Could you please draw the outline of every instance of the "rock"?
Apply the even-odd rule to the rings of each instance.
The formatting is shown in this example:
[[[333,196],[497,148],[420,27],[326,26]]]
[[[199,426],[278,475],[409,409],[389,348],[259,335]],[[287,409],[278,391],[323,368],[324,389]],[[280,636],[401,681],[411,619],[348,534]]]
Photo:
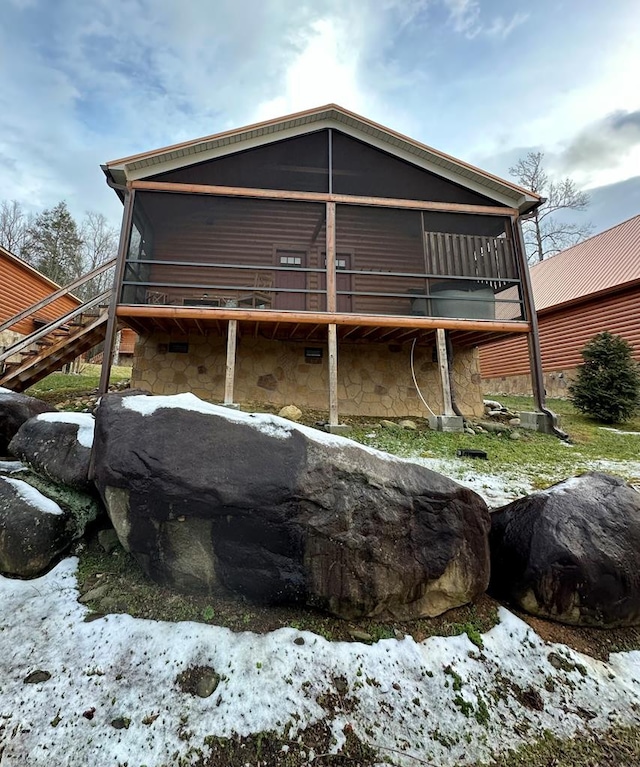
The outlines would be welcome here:
[[[394,422],[389,420],[384,419],[380,421],[380,426],[386,429],[399,431],[402,428],[399,423]]]
[[[111,725],[116,729],[128,729],[130,725],[130,719],[126,717],[117,717],[111,721]]]
[[[90,602],[99,600],[106,596],[110,592],[110,587],[106,584],[104,584],[91,589],[79,597],[78,601],[83,604],[87,604]]]
[[[527,612],[573,625],[610,627],[640,624],[640,494],[620,479],[599,473],[590,473],[562,482],[546,490],[518,500],[493,513],[490,539],[492,564],[491,590],[496,596],[508,599]]]
[[[8,448],[9,444],[20,427],[28,420],[41,413],[54,411],[56,409],[41,400],[22,394],[5,390],[0,391],[0,456],[8,455]]]
[[[210,593],[218,582],[252,599],[268,603],[307,602],[349,619],[371,616],[408,619],[436,614],[469,601],[484,591],[488,578],[488,512],[484,501],[472,491],[428,469],[273,416],[252,415],[211,405],[188,394],[162,397],[103,397],[96,413],[95,478],[121,542],[155,581],[184,591]]]
[[[282,408],[279,412],[279,416],[295,422],[299,421],[303,414],[301,409],[294,405],[289,405]]]
[[[503,409],[503,407],[501,403],[497,401],[493,400],[483,400],[483,403],[485,410],[497,410],[499,411]]]
[[[220,681],[220,676],[212,669],[204,669],[202,672],[196,684],[195,692],[199,697],[204,698],[210,697],[217,688]]]
[[[94,491],[94,484],[88,479],[90,457],[93,440],[94,419],[91,415],[83,413],[52,412],[39,415],[24,423],[13,438],[9,447],[11,453],[31,465],[35,470],[53,481],[84,491]]]
[[[506,426],[506,425],[499,422],[495,422],[481,421],[480,426],[486,431],[494,433],[502,433],[510,431],[510,427]]]
[[[71,546],[72,542],[83,534],[87,523],[95,519],[98,509],[96,501],[90,497],[72,490],[55,486],[50,483],[27,472],[12,476],[0,476],[0,572],[25,577],[32,577],[40,574],[61,554]]]
[[[103,550],[108,554],[113,553],[116,549],[120,548],[120,542],[114,528],[109,528],[98,531],[98,541]]]
[[[354,640],[364,642],[373,642],[374,636],[365,631],[355,628],[348,631],[349,634]]]
[[[508,422],[509,426],[516,427],[521,425],[521,419],[517,417],[512,417]]]
[[[467,434],[475,436],[476,432],[472,428],[468,427],[465,427],[464,432]]]
[[[405,430],[416,431],[418,430],[418,426],[414,421],[409,419],[406,419],[399,422],[398,426]]]
[[[513,440],[519,440],[523,437],[522,436],[519,432],[515,431],[513,431],[509,436],[510,439]]]
[[[37,670],[30,673],[23,681],[24,684],[39,684],[49,680],[51,677],[51,673],[45,670]]]
[[[503,415],[503,411],[501,410],[487,410],[486,412],[489,417],[499,418]]]

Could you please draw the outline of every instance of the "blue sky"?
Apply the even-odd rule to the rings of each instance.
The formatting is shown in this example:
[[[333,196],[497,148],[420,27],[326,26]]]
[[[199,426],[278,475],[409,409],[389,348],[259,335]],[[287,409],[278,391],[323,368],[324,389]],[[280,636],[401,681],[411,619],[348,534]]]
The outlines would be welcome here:
[[[531,3],[518,0],[83,0],[0,0],[0,199],[16,199],[35,211],[64,199],[79,218],[87,209],[100,210],[117,225],[121,211],[115,194],[105,186],[99,164],[112,159],[332,101],[504,177],[516,158],[531,150],[544,150],[551,174],[572,176],[582,187],[591,190],[594,203],[588,215],[598,231],[640,212],[640,4],[635,0],[616,0],[612,3],[547,0]]]

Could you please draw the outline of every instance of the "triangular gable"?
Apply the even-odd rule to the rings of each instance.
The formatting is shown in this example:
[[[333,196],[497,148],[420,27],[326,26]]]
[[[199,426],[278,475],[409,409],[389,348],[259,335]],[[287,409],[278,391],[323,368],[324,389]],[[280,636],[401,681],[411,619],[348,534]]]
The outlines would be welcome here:
[[[112,161],[104,166],[105,173],[117,183],[143,179],[173,170],[296,136],[300,136],[326,128],[335,128],[352,137],[502,204],[518,208],[522,214],[539,204],[539,196],[518,186],[389,129],[331,103],[326,106],[276,119]]]

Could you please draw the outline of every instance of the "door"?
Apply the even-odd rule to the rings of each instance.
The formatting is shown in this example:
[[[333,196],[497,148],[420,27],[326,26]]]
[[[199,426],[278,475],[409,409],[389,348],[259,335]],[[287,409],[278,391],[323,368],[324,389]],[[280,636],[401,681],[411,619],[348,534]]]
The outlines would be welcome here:
[[[306,293],[294,291],[304,291],[306,287],[306,272],[302,271],[306,265],[306,251],[284,250],[277,249],[276,258],[278,268],[276,272],[276,294],[273,308],[277,310],[302,311],[306,310]]]

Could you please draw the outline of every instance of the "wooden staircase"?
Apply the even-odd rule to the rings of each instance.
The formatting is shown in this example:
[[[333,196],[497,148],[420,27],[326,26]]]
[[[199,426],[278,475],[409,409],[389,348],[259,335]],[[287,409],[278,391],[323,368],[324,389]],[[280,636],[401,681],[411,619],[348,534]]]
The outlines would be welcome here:
[[[92,298],[60,317],[44,325],[0,353],[0,386],[19,392],[23,391],[103,341],[105,336],[111,288]],[[67,294],[94,277],[112,267],[116,263],[113,259],[19,313],[0,325],[0,331],[6,330],[20,321],[27,318],[62,296]]]

